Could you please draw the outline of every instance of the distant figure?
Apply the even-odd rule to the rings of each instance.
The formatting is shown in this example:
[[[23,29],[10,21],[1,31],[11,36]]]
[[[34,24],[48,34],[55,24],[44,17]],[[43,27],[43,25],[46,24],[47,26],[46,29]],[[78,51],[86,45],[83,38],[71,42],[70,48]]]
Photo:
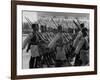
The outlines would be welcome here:
[[[38,47],[39,41],[39,36],[37,34],[38,29],[38,25],[36,24],[32,24],[32,28],[33,32],[29,34],[28,35],[23,44],[23,50],[28,43],[27,51],[26,49],[27,53],[30,49],[31,55],[31,57],[29,63],[29,68],[37,68],[38,67],[38,63],[39,65],[41,60]]]

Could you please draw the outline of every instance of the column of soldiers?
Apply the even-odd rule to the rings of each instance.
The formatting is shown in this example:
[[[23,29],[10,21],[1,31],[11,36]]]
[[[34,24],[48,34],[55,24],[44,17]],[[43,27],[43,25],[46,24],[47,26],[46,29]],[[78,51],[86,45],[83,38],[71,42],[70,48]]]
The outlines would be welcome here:
[[[83,23],[79,25],[81,27],[80,31],[79,31],[74,39],[70,42],[64,43],[63,41],[63,37],[62,33],[63,35],[62,26],[60,25],[58,25],[57,30],[59,32],[57,32],[52,40],[52,41],[43,40],[39,31],[39,27],[38,24],[32,24],[32,31],[33,29],[32,33],[28,34],[28,35],[23,44],[23,50],[26,46],[27,48],[26,52],[28,52],[30,49],[31,55],[29,63],[29,68],[34,68],[51,67],[56,67],[73,66],[80,66],[89,65],[89,44],[88,29],[84,27],[84,23]],[[73,64],[71,63],[72,61],[73,63]]]

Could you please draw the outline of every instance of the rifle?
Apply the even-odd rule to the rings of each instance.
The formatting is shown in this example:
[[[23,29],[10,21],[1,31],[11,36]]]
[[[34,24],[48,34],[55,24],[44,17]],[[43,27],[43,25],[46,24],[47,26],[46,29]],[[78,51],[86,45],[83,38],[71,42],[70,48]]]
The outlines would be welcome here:
[[[76,19],[78,23],[78,24],[74,21],[73,21],[80,31],[82,30],[80,26],[81,25],[79,20],[78,19],[77,17]]]
[[[73,22],[79,30],[81,30],[79,25],[73,20]]]
[[[52,19],[54,18],[51,18],[52,22],[54,23],[56,28],[57,28],[58,24]]]
[[[77,21],[80,26],[80,20],[79,22],[78,18],[76,18]]]
[[[29,25],[30,26],[32,26],[32,22],[26,17],[25,18],[27,21]],[[30,28],[31,28],[32,27],[30,27]]]

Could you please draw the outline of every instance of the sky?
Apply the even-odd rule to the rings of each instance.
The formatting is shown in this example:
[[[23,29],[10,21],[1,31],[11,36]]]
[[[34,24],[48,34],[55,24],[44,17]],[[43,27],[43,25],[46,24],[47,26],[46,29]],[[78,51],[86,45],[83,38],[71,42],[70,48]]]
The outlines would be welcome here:
[[[87,23],[85,25],[88,28],[89,27],[89,23],[88,22],[89,21],[89,14],[88,13],[62,13],[60,12],[58,13],[58,12],[39,12],[39,11],[37,12],[37,11],[29,11],[29,10],[26,11],[26,10],[22,11],[22,18],[23,18],[23,22],[28,22],[29,23],[27,19],[29,19],[31,21],[31,23],[33,23],[36,22],[38,19],[40,19],[40,17],[42,17],[42,21],[44,21],[43,19],[47,18],[47,20],[50,19],[48,17],[55,17],[53,19],[56,19],[57,20],[56,18],[66,17],[66,20],[67,18],[69,19],[70,18],[72,17],[72,21],[73,19],[78,18],[78,19],[81,19],[78,21],[83,20],[82,23],[83,21],[87,21]],[[63,19],[63,18],[62,18]],[[48,24],[48,23],[47,23]],[[88,24],[87,23],[88,23]]]
[[[23,22],[27,22],[27,20],[25,19],[28,18],[29,20],[34,23],[35,21],[37,21],[38,18],[37,18],[38,16],[37,16],[37,12],[33,12],[33,11],[23,11],[22,14],[23,15]],[[25,18],[26,17],[26,18]]]
[[[24,11],[22,12],[23,18],[23,22],[27,22],[28,21],[24,18],[27,17],[31,22],[35,23],[33,22],[37,21],[40,16],[63,16],[70,17],[68,16],[79,17],[85,17],[88,21],[89,19],[89,14],[84,13],[86,14],[82,13],[63,13],[49,12],[38,12],[34,11],[36,12],[32,11]]]

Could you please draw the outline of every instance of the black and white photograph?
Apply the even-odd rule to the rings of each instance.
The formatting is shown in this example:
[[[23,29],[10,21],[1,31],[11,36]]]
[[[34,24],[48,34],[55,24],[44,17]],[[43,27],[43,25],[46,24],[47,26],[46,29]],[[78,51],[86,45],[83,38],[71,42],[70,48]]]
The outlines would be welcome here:
[[[96,74],[97,72],[97,41],[96,43],[97,37],[97,33],[96,35],[97,29],[97,15],[96,17],[97,11],[97,7],[94,5],[82,5],[66,4],[52,3],[32,2],[24,2],[16,1],[18,2],[13,2],[12,13],[12,58],[12,66],[12,77],[15,78],[19,79],[26,78],[38,78],[53,77],[66,76],[83,75]]]
[[[89,60],[89,50],[90,48],[89,44],[90,39],[89,37],[90,25],[89,23],[90,19],[90,15],[87,13],[79,13],[59,12],[49,12],[37,11],[23,10],[22,13],[22,68],[25,69],[44,68],[53,68],[60,67],[85,66],[89,66],[90,61]]]

